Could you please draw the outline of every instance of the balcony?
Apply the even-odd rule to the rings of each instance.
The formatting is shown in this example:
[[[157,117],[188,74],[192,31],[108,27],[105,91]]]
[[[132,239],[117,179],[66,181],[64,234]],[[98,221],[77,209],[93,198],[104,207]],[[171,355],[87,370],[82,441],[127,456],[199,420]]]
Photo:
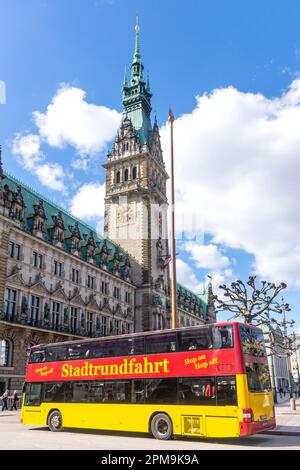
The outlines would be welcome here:
[[[22,314],[16,314],[12,316],[7,315],[4,311],[0,315],[0,321],[4,321],[13,325],[19,325],[25,327],[31,328],[35,328],[39,330],[43,330],[48,332],[71,336],[82,337],[91,337],[87,330],[86,328],[82,327],[78,327],[72,328],[67,324],[52,325],[49,320],[34,319],[30,319],[28,314],[23,312]],[[94,331],[92,337],[96,337],[101,336],[100,332]]]

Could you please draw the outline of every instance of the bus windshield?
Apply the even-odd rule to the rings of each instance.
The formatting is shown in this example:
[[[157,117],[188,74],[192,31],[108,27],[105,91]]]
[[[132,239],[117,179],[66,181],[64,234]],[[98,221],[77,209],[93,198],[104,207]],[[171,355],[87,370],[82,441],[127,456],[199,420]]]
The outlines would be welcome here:
[[[258,357],[267,357],[264,339],[264,335],[262,330],[247,326],[248,325],[239,325],[242,348],[243,353],[246,355]]]

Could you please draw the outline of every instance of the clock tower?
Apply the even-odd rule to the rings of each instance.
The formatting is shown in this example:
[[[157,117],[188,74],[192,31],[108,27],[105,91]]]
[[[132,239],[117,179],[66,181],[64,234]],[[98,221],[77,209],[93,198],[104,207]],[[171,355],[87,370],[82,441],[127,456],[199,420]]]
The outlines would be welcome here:
[[[133,263],[132,272],[133,281],[138,287],[136,297],[136,332],[170,327],[169,297],[170,289],[169,271],[164,265],[168,255],[168,245],[166,181],[168,177],[163,159],[158,125],[156,119],[151,124],[151,99],[152,95],[148,78],[144,79],[144,68],[141,58],[139,40],[139,26],[136,25],[135,49],[129,78],[125,75],[122,88],[122,100],[123,110],[122,119],[111,151],[104,166],[106,173],[106,185],[104,235],[117,243],[130,254]]]

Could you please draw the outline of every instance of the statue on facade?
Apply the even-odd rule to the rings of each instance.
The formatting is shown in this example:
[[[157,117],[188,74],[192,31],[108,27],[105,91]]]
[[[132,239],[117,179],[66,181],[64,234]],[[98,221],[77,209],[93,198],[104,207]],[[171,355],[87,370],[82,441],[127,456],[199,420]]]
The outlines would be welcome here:
[[[131,270],[132,272],[131,266],[130,259],[127,253],[125,260],[124,274],[125,280],[131,280]]]
[[[62,244],[64,241],[64,235],[65,227],[61,211],[59,211],[58,214],[53,216],[54,225],[53,242],[60,243]]]
[[[24,220],[24,210],[25,206],[24,199],[22,193],[21,186],[17,186],[17,191],[13,193],[12,198],[12,217],[17,220],[18,220],[22,223]]]
[[[80,242],[82,239],[80,232],[79,226],[77,222],[76,222],[74,227],[71,227],[71,250],[76,252],[79,251],[80,247]]]
[[[34,205],[34,210],[33,229],[35,231],[44,233],[45,231],[45,226],[46,216],[44,208],[43,201],[41,200],[40,199],[38,205]]]
[[[44,318],[45,320],[49,320],[50,316],[50,307],[48,303],[46,301],[44,308]]]
[[[163,275],[162,275],[158,276],[158,277],[155,282],[155,288],[158,289],[162,289],[163,291],[164,287],[164,279]]]
[[[109,267],[108,266],[109,250],[108,249],[106,240],[104,240],[101,250],[100,255],[101,253],[101,267],[105,268]]]
[[[21,306],[21,317],[23,318],[27,318],[28,312],[28,304],[27,299],[24,294],[22,297]]]
[[[12,195],[8,185],[6,184],[4,185],[3,194],[3,202],[5,207],[10,209],[11,207],[12,199]]]
[[[164,264],[163,253],[163,248],[162,241],[161,237],[159,237],[156,244],[157,252],[158,265],[162,268]]]
[[[120,248],[116,247],[113,260],[113,274],[118,275],[119,275],[120,264],[121,260],[121,256],[119,252],[119,249]]]
[[[87,255],[88,259],[94,259],[96,246],[93,233],[91,230],[90,235],[87,241]]]
[[[64,324],[67,324],[69,319],[69,312],[67,307],[64,308],[63,316],[63,320]]]

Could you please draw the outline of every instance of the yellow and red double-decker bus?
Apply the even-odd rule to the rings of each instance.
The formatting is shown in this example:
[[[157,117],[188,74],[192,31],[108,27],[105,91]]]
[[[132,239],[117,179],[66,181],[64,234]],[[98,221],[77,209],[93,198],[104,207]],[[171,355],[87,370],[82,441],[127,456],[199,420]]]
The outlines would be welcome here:
[[[273,399],[263,333],[261,329],[248,325],[236,323],[219,323],[216,324],[119,336],[35,346],[30,350],[23,396],[21,421],[25,424],[46,425],[53,431],[60,431],[64,428],[84,428],[120,431],[149,432],[157,439],[167,439],[172,436],[225,437],[234,437],[251,435],[275,427]]]

